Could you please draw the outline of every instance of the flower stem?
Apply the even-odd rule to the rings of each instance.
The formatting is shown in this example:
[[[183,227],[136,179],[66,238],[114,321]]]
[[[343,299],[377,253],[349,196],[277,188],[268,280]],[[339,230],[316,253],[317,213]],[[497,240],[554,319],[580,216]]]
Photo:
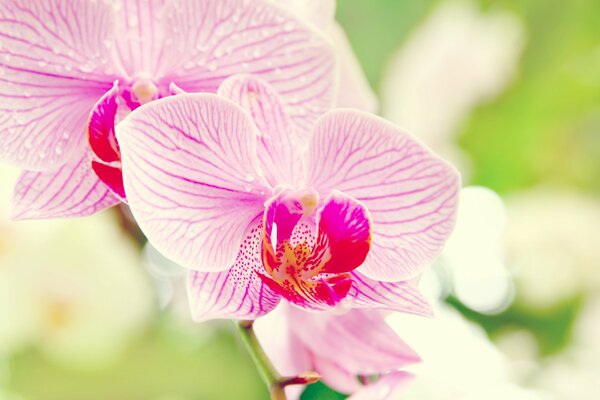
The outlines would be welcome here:
[[[319,375],[314,372],[308,372],[292,377],[283,377],[279,374],[262,348],[254,331],[252,320],[242,320],[236,324],[242,340],[259,372],[262,379],[269,389],[272,400],[287,400],[285,392],[285,387],[290,385],[303,384],[311,384],[316,382],[320,379]]]

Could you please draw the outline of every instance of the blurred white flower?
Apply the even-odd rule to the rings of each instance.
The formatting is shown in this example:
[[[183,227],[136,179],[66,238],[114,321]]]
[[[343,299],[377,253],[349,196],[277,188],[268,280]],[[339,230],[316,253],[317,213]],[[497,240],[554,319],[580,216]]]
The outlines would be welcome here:
[[[539,372],[540,366],[540,355],[538,343],[531,331],[524,329],[507,327],[499,335],[495,337],[495,343],[498,348],[507,358],[511,362],[510,375],[515,381],[522,382],[529,382],[531,378]]]
[[[541,388],[555,394],[558,400],[586,400],[598,398],[598,377],[600,377],[600,297],[597,293],[584,307],[576,323],[573,340],[569,348],[549,361],[544,369],[539,375],[537,383]]]
[[[517,282],[519,295],[530,304],[541,307],[551,306],[583,291],[597,291],[600,287],[600,252],[598,248],[600,233],[600,203],[598,199],[587,197],[578,193],[549,188],[536,188],[507,198],[508,222],[506,234],[507,260],[514,273]]]
[[[506,211],[501,198],[493,191],[484,187],[473,186],[462,189],[460,200],[456,226],[436,265],[427,271],[420,285],[426,294],[433,298],[445,298],[447,294],[452,293],[465,305],[480,312],[491,313],[500,311],[510,303],[513,291],[512,280],[504,262],[504,250],[502,241],[506,220]]]
[[[140,261],[139,253],[130,239],[121,231],[115,218],[109,212],[82,219],[13,222],[8,219],[9,211],[5,203],[0,210],[0,352],[9,353],[23,346],[35,345],[55,360],[79,367],[94,367],[112,361],[146,322],[152,310],[152,295]],[[2,188],[12,188],[17,175],[3,167],[0,178]],[[10,198],[9,193],[2,193],[1,198]]]
[[[497,96],[515,74],[520,54],[524,44],[524,28],[515,15],[505,11],[481,12],[475,2],[465,1],[448,1],[441,4],[425,22],[414,31],[407,41],[392,57],[381,85],[383,115],[418,136],[441,155],[456,164],[464,175],[468,171],[467,160],[453,141],[460,127],[474,107]]]
[[[406,369],[416,375],[415,379],[407,385],[407,390],[401,398],[405,400],[476,400],[485,399],[538,400],[547,399],[542,394],[519,387],[510,380],[510,364],[487,337],[481,328],[468,322],[459,314],[446,306],[440,305],[434,318],[430,319],[395,313],[388,317],[388,322],[422,358],[422,363]]]

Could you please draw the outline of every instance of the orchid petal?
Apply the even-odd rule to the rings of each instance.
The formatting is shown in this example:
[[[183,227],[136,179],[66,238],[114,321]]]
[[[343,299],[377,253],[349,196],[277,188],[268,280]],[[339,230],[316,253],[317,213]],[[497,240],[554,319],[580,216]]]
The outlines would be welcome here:
[[[282,376],[297,376],[300,374],[314,369],[310,353],[293,333],[297,327],[292,326],[288,316],[288,312],[289,306],[283,302],[280,305],[267,315],[258,319],[254,323],[254,330],[261,346],[279,374]],[[295,400],[299,399],[304,389],[304,385],[292,385],[285,388],[288,400]]]
[[[400,399],[408,384],[414,379],[414,375],[403,371],[394,371],[380,378],[377,382],[367,385],[348,398],[348,400],[395,400]]]
[[[418,362],[419,358],[411,348],[396,335],[394,331],[386,324],[382,314],[373,310],[352,310],[342,315],[335,315],[324,313],[309,313],[290,306],[290,316],[294,325],[300,327],[293,331],[311,352],[340,365],[354,374],[376,374],[397,369],[408,364]]]
[[[122,172],[120,168],[111,166],[106,164],[95,161],[91,161],[91,167],[94,172],[99,179],[109,188],[117,195],[122,199],[125,200],[126,198],[123,182]]]
[[[29,170],[44,170],[58,167],[73,157],[75,152],[83,149],[87,118],[94,104],[110,87],[115,78],[105,65],[109,50],[105,44],[110,41],[113,29],[113,8],[104,2],[47,0],[43,2],[36,0],[7,0],[0,2],[0,149],[0,157]]]
[[[255,319],[266,314],[275,308],[281,298],[267,287],[254,271],[262,268],[261,256],[262,224],[259,219],[252,224],[239,250],[235,263],[229,270],[220,272],[210,272],[190,271],[188,278],[188,290],[193,319],[198,322],[210,319]]]
[[[410,281],[388,282],[383,282],[370,279],[353,270],[352,275],[353,284],[348,294],[348,298],[352,298],[352,308],[372,308],[385,309],[426,316],[431,316],[432,312],[431,307],[423,295],[419,292],[414,283]]]
[[[319,373],[323,382],[328,386],[339,392],[348,394],[359,390],[361,386],[356,375],[344,367],[334,360],[319,357],[318,355],[314,355],[313,361],[315,370]]]
[[[131,79],[138,78],[138,74],[142,71],[149,76],[158,76],[161,72],[161,67],[168,55],[164,23],[162,17],[165,11],[165,6],[168,2],[164,0],[121,0],[115,3],[118,17],[115,28],[119,40],[115,41],[112,57],[112,61],[122,75]],[[181,1],[173,1],[180,6]]]
[[[89,143],[92,150],[99,159],[105,162],[120,161],[120,154],[114,131],[115,121],[118,106],[117,101],[119,94],[118,82],[115,81],[112,88],[102,96],[94,106],[90,115],[87,130]]]
[[[117,126],[117,137],[121,147],[124,183],[129,205],[140,227],[156,248],[168,257],[185,266],[204,271],[220,271],[233,266],[240,246],[252,221],[263,212],[264,195],[271,190],[258,172],[255,148],[256,129],[245,112],[229,100],[210,94],[181,94],[148,103],[135,110]]]
[[[40,172],[24,171],[16,185],[13,203],[13,218],[18,219],[33,219],[84,216],[90,215],[113,205],[118,204],[120,200],[99,180],[90,168],[91,154],[86,153],[84,157],[68,162],[55,171],[47,172]]]
[[[303,345],[293,333],[300,327],[293,325],[293,320],[289,319],[288,311],[290,307],[288,304],[282,303],[274,310],[267,315],[255,321],[254,326],[255,332],[263,349],[279,373],[283,376],[294,376],[312,369],[312,364],[308,353]]]
[[[342,28],[338,23],[333,23],[326,33],[333,39],[340,62],[340,86],[337,97],[336,106],[354,108],[373,113],[377,111],[378,105],[378,101],[376,96],[370,86],[368,81],[345,33]]]
[[[257,153],[260,165],[267,179],[273,187],[282,184],[297,185],[303,173],[303,169],[301,153],[297,148],[301,145],[301,141],[294,131],[293,125],[286,113],[284,107],[284,102],[270,85],[256,76],[243,74],[233,76],[225,80],[221,85],[217,93],[230,99],[250,113],[260,134],[257,139]]]
[[[337,189],[362,202],[369,210],[373,223],[373,239],[371,249],[364,264],[359,268],[360,272],[373,279],[394,281],[407,279],[416,275],[439,254],[454,225],[460,184],[460,179],[455,169],[434,155],[415,139],[380,118],[359,111],[349,110],[336,110],[325,115],[317,124],[309,152],[308,186],[312,186],[321,194]]]
[[[336,60],[331,44],[318,33],[294,17],[287,11],[268,1],[222,0],[207,0],[184,3],[174,2],[165,9],[164,18],[168,40],[172,42],[171,49],[172,55],[167,58],[172,64],[164,67],[166,81],[174,82],[184,90],[190,92],[215,92],[225,78],[241,72],[255,74],[271,84],[285,101],[286,111],[299,129],[299,133],[307,135],[317,118],[334,105],[336,86]]]

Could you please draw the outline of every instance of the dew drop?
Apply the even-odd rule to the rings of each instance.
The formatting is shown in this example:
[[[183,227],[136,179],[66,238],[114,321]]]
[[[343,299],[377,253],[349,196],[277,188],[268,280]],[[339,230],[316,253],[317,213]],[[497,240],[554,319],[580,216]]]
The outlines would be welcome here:
[[[83,64],[85,65],[80,65],[78,68],[81,72],[85,73],[89,73],[93,71],[93,66],[89,64]]]

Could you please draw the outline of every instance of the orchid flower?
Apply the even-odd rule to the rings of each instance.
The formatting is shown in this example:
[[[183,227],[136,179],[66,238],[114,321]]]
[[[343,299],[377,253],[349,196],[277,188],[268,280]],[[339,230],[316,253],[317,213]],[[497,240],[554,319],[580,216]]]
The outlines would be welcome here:
[[[285,110],[283,101],[268,83],[249,74],[228,78],[219,89],[219,94],[182,94],[147,104],[134,111],[117,128],[117,136],[121,145],[124,181],[131,209],[140,227],[159,251],[180,264],[195,269],[190,275],[189,291],[196,320],[212,318],[254,319],[271,311],[282,299],[309,310],[328,310],[339,306],[387,308],[428,315],[427,304],[414,287],[414,278],[440,251],[454,224],[459,190],[459,178],[455,170],[434,155],[416,140],[380,118],[355,110],[336,110],[323,115],[316,124],[307,147],[302,142]]]
[[[266,0],[152,0],[148,1],[128,0],[7,0],[0,2],[0,99],[2,103],[0,121],[0,157],[25,169],[16,187],[14,217],[19,218],[44,218],[88,215],[117,203],[125,198],[121,174],[120,148],[114,134],[114,127],[124,116],[141,105],[182,90],[191,91],[214,92],[225,78],[236,73],[251,72],[271,83],[285,98],[284,108],[294,122],[305,129],[334,104],[336,80],[335,56],[327,40],[282,8]]]
[[[285,376],[295,376],[305,371],[313,370],[319,374],[323,382],[340,393],[353,394],[350,399],[380,400],[393,399],[411,378],[410,374],[398,370],[405,366],[419,361],[419,357],[386,323],[382,313],[376,311],[354,310],[342,315],[332,315],[328,313],[313,313],[283,304],[268,315],[256,321],[254,328],[261,345],[269,358],[280,373]],[[286,393],[289,400],[298,399],[303,389],[303,386],[287,386]],[[381,376],[374,382],[366,377]]]

